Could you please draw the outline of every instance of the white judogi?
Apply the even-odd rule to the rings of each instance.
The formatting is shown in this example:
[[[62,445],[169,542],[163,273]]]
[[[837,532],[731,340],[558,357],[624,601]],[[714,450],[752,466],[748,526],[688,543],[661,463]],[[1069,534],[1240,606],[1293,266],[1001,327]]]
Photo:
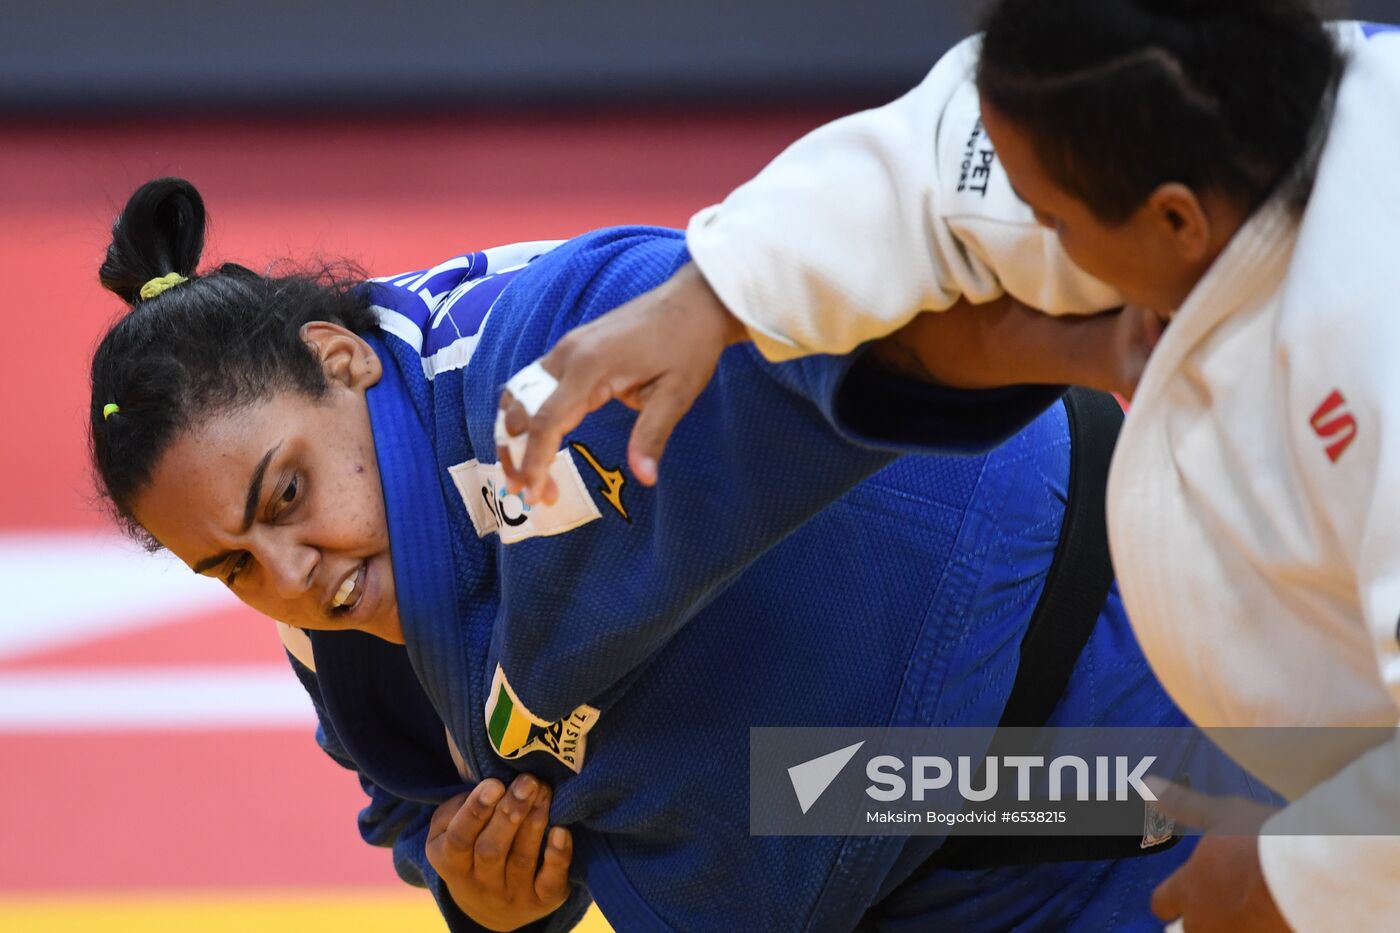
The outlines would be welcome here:
[[[922,310],[945,310],[962,297],[981,304],[1008,292],[1026,304],[1053,313],[1105,311],[1121,303],[1115,292],[1069,263],[1054,233],[1036,223],[1032,211],[1014,195],[981,127],[976,89],[971,82],[978,44],[970,38],[946,54],[917,88],[889,105],[834,121],[801,139],[719,205],[699,211],[688,225],[687,246],[719,297],[747,326],[760,351],[775,361],[813,353],[846,353],[861,343],[896,330]]]
[[[1339,29],[1350,56],[1313,196],[1300,222],[1279,205],[1267,205],[1244,227],[1176,314],[1149,362],[1120,440],[1110,480],[1109,508],[1114,564],[1140,641],[1158,676],[1186,713],[1203,726],[1396,726],[1400,717],[1400,229],[1400,33],[1363,41],[1358,26]],[[944,309],[961,296],[980,303],[1006,292],[1055,313],[1091,311],[1118,303],[1110,291],[1071,267],[1054,239],[1016,198],[978,125],[971,73],[977,48],[971,39],[948,54],[916,90],[888,106],[839,121],[804,138],[722,204],[696,214],[687,235],[692,255],[714,288],[772,358],[843,351],[896,329],[921,309]],[[1261,863],[1272,893],[1290,923],[1302,930],[1392,929],[1400,917],[1400,836],[1268,835],[1260,840]],[[1400,740],[1367,750],[1352,746],[1282,761],[1242,743],[1228,749],[1294,803],[1273,819],[1271,834],[1315,827],[1373,830],[1400,815]]]

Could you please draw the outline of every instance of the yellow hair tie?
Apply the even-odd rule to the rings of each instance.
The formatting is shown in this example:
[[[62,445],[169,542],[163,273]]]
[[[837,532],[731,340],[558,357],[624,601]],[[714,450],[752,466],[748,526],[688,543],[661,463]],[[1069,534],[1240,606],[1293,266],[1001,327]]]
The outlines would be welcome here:
[[[139,295],[142,300],[150,300],[158,296],[170,288],[188,281],[186,277],[173,272],[166,275],[151,279],[140,288]]]
[[[117,414],[120,410],[118,403],[107,403],[102,410],[104,421],[108,420],[112,414]]]

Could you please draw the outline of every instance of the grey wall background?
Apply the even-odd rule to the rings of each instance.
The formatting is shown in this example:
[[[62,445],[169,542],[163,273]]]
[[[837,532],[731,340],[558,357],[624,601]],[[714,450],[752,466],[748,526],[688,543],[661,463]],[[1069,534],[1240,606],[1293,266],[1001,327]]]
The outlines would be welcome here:
[[[431,109],[467,104],[504,106],[597,103],[636,105],[681,101],[740,103],[832,97],[844,100],[887,96],[909,87],[951,43],[974,29],[983,0],[404,0],[250,0],[238,3],[151,0],[0,0],[0,111],[18,113],[324,108]],[[1400,22],[1400,0],[1358,0],[1328,4],[1335,14]]]

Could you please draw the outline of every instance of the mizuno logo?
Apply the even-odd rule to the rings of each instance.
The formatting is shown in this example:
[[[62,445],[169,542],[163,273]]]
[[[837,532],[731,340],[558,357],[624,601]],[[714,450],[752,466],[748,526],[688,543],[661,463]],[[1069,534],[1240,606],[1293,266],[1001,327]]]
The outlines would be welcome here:
[[[1346,400],[1339,390],[1333,390],[1310,417],[1310,424],[1315,432],[1326,444],[1325,449],[1328,457],[1335,464],[1355,438],[1358,432],[1357,422],[1348,409]]]
[[[617,469],[605,469],[584,444],[574,441],[570,446],[578,452],[603,481],[604,485],[596,489],[612,507],[630,524],[630,518],[622,501],[621,491],[626,481],[621,471]]]

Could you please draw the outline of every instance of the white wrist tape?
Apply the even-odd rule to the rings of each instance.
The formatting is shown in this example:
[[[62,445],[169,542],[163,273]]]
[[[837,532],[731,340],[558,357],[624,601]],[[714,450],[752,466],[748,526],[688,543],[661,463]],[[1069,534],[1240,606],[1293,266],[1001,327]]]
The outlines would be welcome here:
[[[541,406],[553,393],[558,385],[557,380],[544,369],[537,360],[514,375],[504,387],[525,409],[530,416],[535,415]],[[506,432],[504,411],[498,408],[494,429],[494,439],[498,448],[503,448],[509,453],[511,466],[518,466],[522,460],[528,441],[528,432],[512,437]]]

